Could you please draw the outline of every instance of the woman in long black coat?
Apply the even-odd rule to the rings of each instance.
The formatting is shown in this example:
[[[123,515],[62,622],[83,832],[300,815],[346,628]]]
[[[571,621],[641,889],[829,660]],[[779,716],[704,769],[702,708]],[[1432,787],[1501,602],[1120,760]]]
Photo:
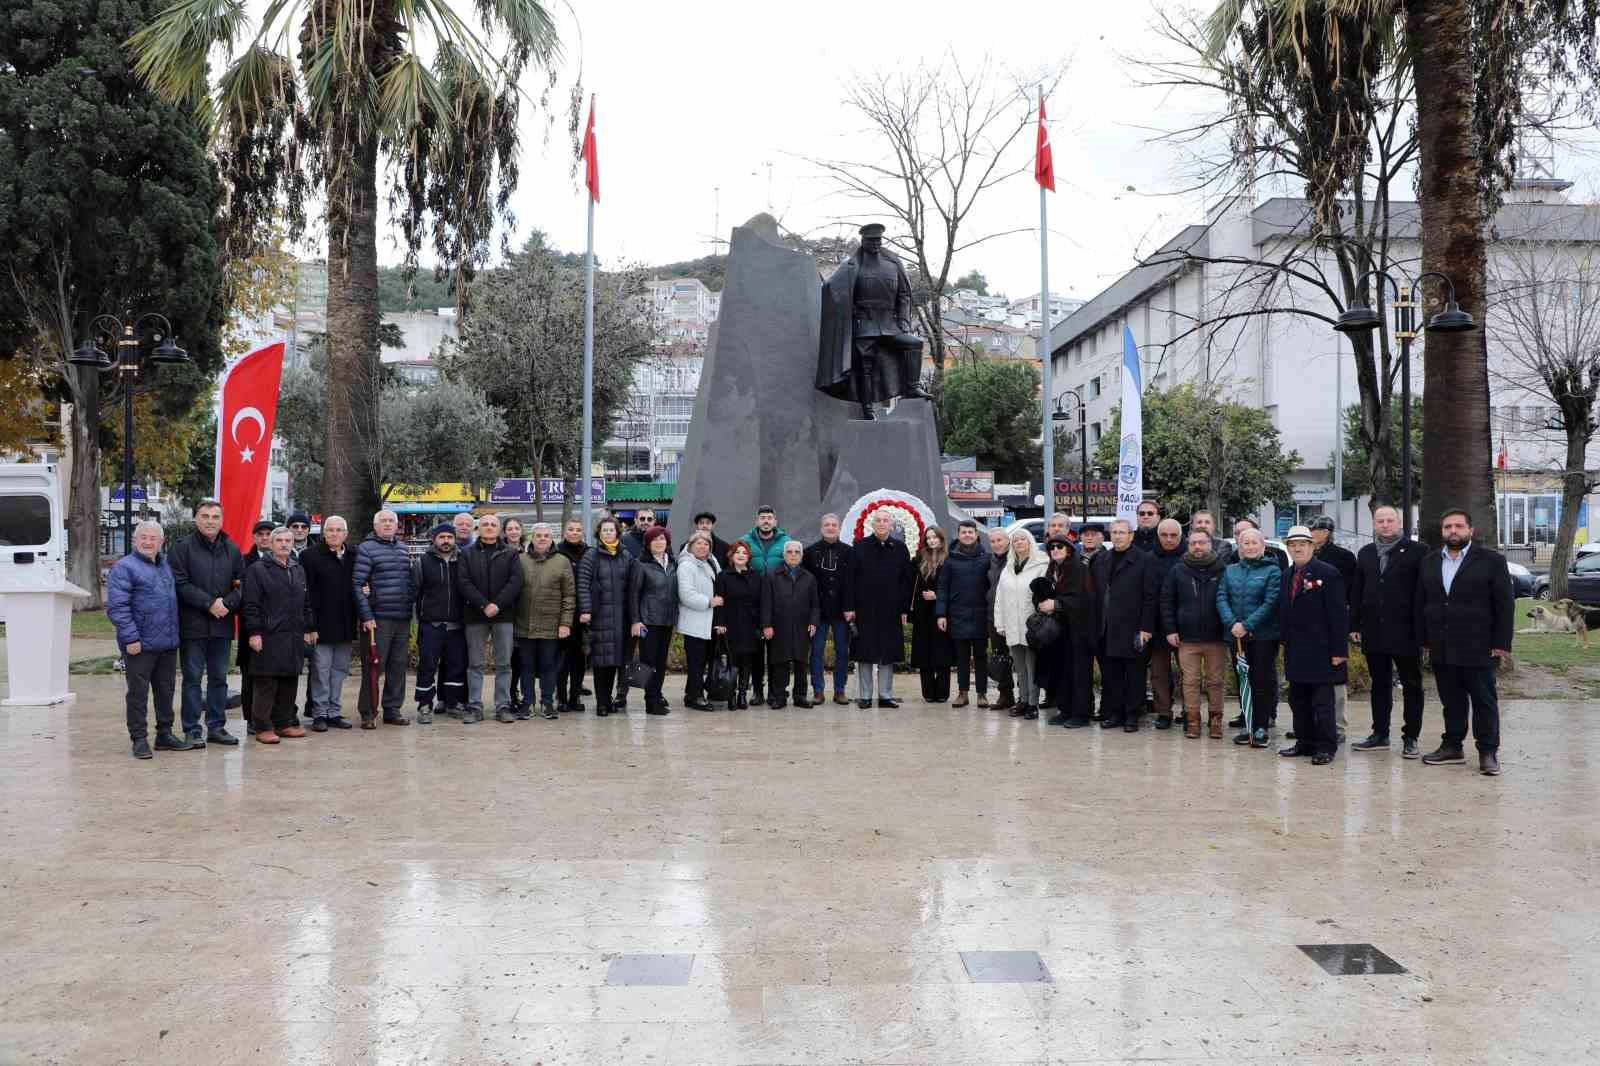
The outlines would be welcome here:
[[[306,732],[296,724],[294,699],[303,662],[303,649],[315,627],[304,570],[291,556],[292,535],[282,527],[272,532],[272,553],[251,567],[245,574],[241,600],[241,619],[251,653],[250,670],[255,683],[254,724],[258,743],[276,744],[279,736],[304,737]]]
[[[947,563],[948,549],[946,535],[940,527],[930,527],[924,532],[922,545],[916,555],[911,604],[912,642],[911,663],[919,668],[922,698],[927,703],[943,703],[949,700],[950,671],[955,661],[955,646],[947,628],[938,627],[937,599],[942,572]]]
[[[737,692],[730,704],[730,709],[748,709],[747,693],[761,640],[760,614],[763,577],[750,569],[751,547],[742,538],[731,546],[726,555],[726,565],[714,581],[715,595],[721,598],[722,604],[714,609],[713,632],[726,640],[737,670]]]
[[[585,554],[579,566],[577,578],[577,596],[580,622],[588,628],[590,660],[594,668],[597,716],[608,716],[615,710],[625,711],[625,704],[619,707],[613,701],[613,693],[617,691],[619,669],[626,661],[629,628],[628,583],[635,562],[630,554],[621,547],[619,526],[615,518],[606,516],[595,525],[596,548]]]
[[[1059,637],[1052,645],[1039,650],[1039,670],[1042,686],[1048,691],[1049,699],[1043,706],[1054,706],[1058,713],[1049,719],[1050,724],[1063,725],[1075,717],[1087,722],[1086,700],[1080,699],[1074,650],[1073,617],[1077,612],[1079,595],[1087,594],[1087,567],[1069,541],[1062,536],[1048,538],[1045,548],[1049,563],[1044,578],[1036,580],[1035,607],[1042,613],[1055,616],[1061,628]]]

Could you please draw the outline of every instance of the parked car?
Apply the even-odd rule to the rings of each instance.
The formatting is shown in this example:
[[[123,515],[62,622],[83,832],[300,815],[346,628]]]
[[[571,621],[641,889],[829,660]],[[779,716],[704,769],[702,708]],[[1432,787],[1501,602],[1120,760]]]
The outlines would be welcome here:
[[[1589,552],[1575,559],[1569,568],[1567,593],[1568,597],[1583,605],[1600,607],[1600,552]],[[1541,600],[1551,599],[1549,575],[1541,575],[1535,578],[1533,593],[1534,597]]]
[[[1600,542],[1594,542],[1576,546],[1574,558],[1581,558],[1588,555],[1600,554]]]
[[[1526,566],[1509,560],[1507,564],[1512,580],[1514,595],[1519,598],[1534,596],[1536,577]]]

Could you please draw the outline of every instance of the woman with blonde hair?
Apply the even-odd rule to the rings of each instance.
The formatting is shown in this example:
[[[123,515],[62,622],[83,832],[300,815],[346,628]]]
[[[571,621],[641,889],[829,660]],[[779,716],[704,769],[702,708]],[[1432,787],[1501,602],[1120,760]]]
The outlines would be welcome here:
[[[939,626],[936,607],[941,574],[949,555],[948,536],[942,528],[930,525],[924,532],[914,559],[915,570],[911,608],[912,638],[911,663],[919,669],[923,701],[930,703],[945,703],[950,697],[950,673],[955,661],[955,645],[948,630]]]
[[[1005,565],[1001,568],[995,596],[994,622],[997,633],[1003,637],[1012,659],[1016,704],[1009,712],[1012,717],[1020,717],[1032,720],[1038,717],[1038,686],[1036,654],[1027,642],[1027,621],[1035,610],[1031,584],[1035,578],[1044,577],[1049,562],[1028,531],[1019,528],[1010,538],[1010,549]]]

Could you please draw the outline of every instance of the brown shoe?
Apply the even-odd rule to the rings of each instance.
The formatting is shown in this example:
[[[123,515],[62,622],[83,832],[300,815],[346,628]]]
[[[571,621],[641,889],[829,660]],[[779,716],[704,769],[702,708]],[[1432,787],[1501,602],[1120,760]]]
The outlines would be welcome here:
[[[276,744],[280,743],[280,738],[277,733],[271,730],[259,731],[255,734],[255,738],[258,743],[267,744]]]
[[[279,737],[292,738],[302,738],[307,735],[305,730],[301,727],[297,725],[292,725],[277,731]]]
[[[952,708],[966,708],[969,704],[968,694],[962,691],[952,703]]]
[[[1185,720],[1184,734],[1186,738],[1200,738],[1200,726],[1197,714],[1188,714]]]
[[[992,705],[993,709],[1000,710],[1008,710],[1014,706],[1014,698],[1006,695],[1001,695]]]
[[[990,705],[986,695],[984,694],[980,694],[977,699],[977,703],[976,704],[978,708],[987,709]]]
[[[1221,712],[1210,712],[1208,719],[1208,734],[1211,739],[1222,739],[1224,735],[1223,730],[1223,718]],[[1197,716],[1196,721],[1198,727]]]
[[[360,724],[360,728],[364,730],[376,730],[378,726],[374,718],[362,718]]]

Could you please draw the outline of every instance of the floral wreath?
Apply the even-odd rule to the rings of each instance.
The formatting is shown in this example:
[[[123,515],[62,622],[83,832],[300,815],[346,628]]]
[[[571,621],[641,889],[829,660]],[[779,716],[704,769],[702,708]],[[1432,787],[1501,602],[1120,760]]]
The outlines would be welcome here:
[[[848,544],[871,535],[870,522],[879,511],[887,512],[903,534],[908,553],[914,554],[927,528],[935,524],[934,514],[924,501],[912,494],[883,488],[865,494],[852,504],[844,516],[842,537]]]

